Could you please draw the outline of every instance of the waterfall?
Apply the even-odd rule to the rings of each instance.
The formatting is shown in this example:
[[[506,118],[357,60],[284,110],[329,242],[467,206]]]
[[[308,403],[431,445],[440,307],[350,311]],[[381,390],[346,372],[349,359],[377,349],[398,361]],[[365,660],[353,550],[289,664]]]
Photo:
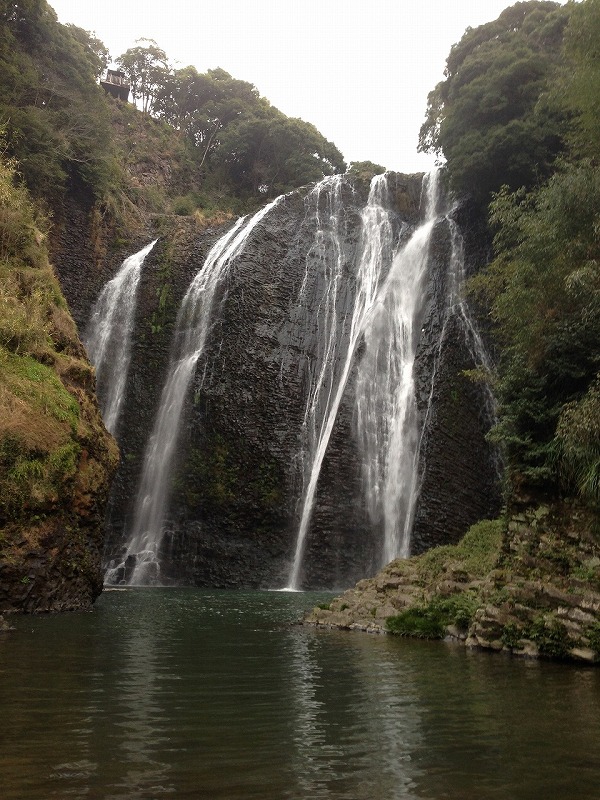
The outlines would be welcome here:
[[[132,529],[127,545],[124,563],[107,571],[106,581],[110,583],[126,573],[130,585],[142,585],[156,582],[160,571],[160,548],[172,474],[172,466],[178,440],[184,402],[199,359],[203,353],[210,328],[216,292],[229,266],[241,253],[250,235],[256,226],[282,198],[280,197],[249,218],[241,218],[211,249],[202,267],[193,279],[183,300],[177,317],[168,370],[152,432],[146,448],[143,467],[135,505]]]
[[[474,321],[464,295],[465,273],[464,242],[459,227],[449,214],[446,218],[450,229],[452,246],[449,276],[450,280],[449,293],[449,315],[456,314],[463,332],[466,344],[474,364],[486,374],[492,374],[493,366],[485,345]],[[487,416],[493,425],[497,419],[497,407],[496,400],[491,390],[489,380],[482,383]],[[498,478],[501,474],[499,462],[497,466]]]
[[[131,340],[135,314],[137,291],[141,274],[141,269],[145,259],[156,243],[155,239],[139,252],[126,258],[116,276],[105,284],[93,307],[91,317],[83,339],[90,360],[96,370],[97,391],[101,411],[106,428],[115,435],[120,411],[124,397],[127,374],[131,355]]]
[[[293,561],[289,577],[287,590],[298,590],[307,533],[313,511],[319,474],[366,319],[374,302],[385,262],[389,260],[392,244],[392,231],[389,215],[384,206],[387,198],[387,177],[379,174],[372,180],[367,204],[362,213],[361,235],[356,266],[354,293],[350,310],[346,311],[351,282],[345,273],[348,269],[342,244],[344,212],[342,201],[342,176],[334,176],[318,183],[307,198],[314,211],[316,230],[312,246],[306,257],[306,269],[299,300],[302,304],[305,300],[309,271],[314,262],[323,270],[324,294],[319,299],[316,323],[319,335],[317,356],[310,369],[310,384],[303,423],[303,488],[300,519]]]
[[[424,192],[426,201],[425,220],[414,232],[402,249],[394,256],[390,270],[378,294],[376,305],[365,329],[365,351],[359,366],[356,391],[358,436],[363,454],[363,471],[367,505],[372,522],[383,526],[384,537],[382,562],[386,563],[397,557],[409,557],[410,538],[418,493],[419,429],[415,392],[414,373],[415,358],[420,336],[424,299],[424,281],[427,271],[431,238],[437,217],[438,193],[438,175],[435,171],[424,178]]]

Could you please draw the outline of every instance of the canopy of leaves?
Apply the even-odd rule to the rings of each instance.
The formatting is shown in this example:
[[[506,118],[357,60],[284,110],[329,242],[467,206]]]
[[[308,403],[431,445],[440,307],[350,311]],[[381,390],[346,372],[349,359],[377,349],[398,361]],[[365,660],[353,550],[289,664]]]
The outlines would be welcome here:
[[[530,2],[519,2],[504,11],[497,20],[467,31],[459,43],[453,46],[446,65],[445,78],[429,95],[426,119],[421,129],[419,150],[443,154],[447,160],[451,183],[455,190],[472,195],[484,202],[504,184],[514,189],[524,186],[531,187],[549,176],[553,160],[561,150],[565,116],[544,102],[544,96],[560,62],[561,42],[571,9],[552,2],[534,0]]]
[[[114,165],[111,158],[110,135],[106,102],[95,80],[109,54],[96,37],[78,28],[59,24],[55,13],[44,0],[0,0],[0,120],[7,124],[8,143],[12,154],[18,158],[23,176],[31,190],[38,196],[55,197],[65,185],[68,177],[76,177],[88,185],[97,196],[101,195],[110,179]]]
[[[600,354],[600,168],[598,164],[597,114],[598,98],[595,89],[600,79],[597,40],[600,29],[600,0],[585,0],[575,8],[565,35],[566,45],[553,97],[568,109],[570,150],[547,183],[531,192],[502,190],[491,205],[491,221],[496,229],[495,244],[496,258],[486,273],[475,281],[488,293],[501,351],[497,391],[500,402],[500,417],[494,435],[505,447],[513,485],[557,490],[577,494],[591,504],[600,502],[599,435],[598,431]]]
[[[565,39],[567,62],[569,66],[556,84],[551,98],[570,115],[572,120],[567,139],[576,155],[600,158],[600,70],[598,66],[600,62],[600,0],[586,0],[574,6]]]
[[[201,75],[192,65],[162,75],[163,83],[157,90],[150,108],[151,113],[183,131],[194,148],[196,160],[204,169],[206,179],[210,182],[228,186],[237,195],[274,196],[290,189],[345,169],[343,157],[337,148],[323,137],[314,126],[299,119],[288,118],[263,98],[252,84],[234,78],[222,69],[215,69]]]
[[[143,113],[147,114],[156,96],[164,85],[169,71],[165,52],[151,39],[137,39],[136,47],[128,49],[124,54],[117,58],[116,63],[129,79],[133,99],[140,100]]]
[[[360,162],[351,162],[348,168],[348,173],[360,180],[369,181],[376,175],[386,173],[386,168],[371,161],[362,161]]]
[[[560,476],[555,438],[558,420],[567,404],[576,404],[585,396],[600,370],[600,170],[586,162],[563,166],[545,186],[530,194],[501,192],[492,204],[492,222],[497,228],[495,247],[497,256],[485,275],[474,281],[487,292],[501,350],[497,394],[499,401],[499,422],[494,432],[495,439],[504,445],[514,482],[540,487],[557,488]]]
[[[96,83],[111,58],[103,43],[92,33],[71,25],[62,26],[46,0],[0,0],[0,123],[6,123],[9,154],[17,158],[25,181],[32,192],[52,204],[69,185],[84,183],[98,200],[111,204],[111,197],[121,195],[127,179],[115,155],[117,146],[111,124],[115,106]],[[243,203],[253,203],[345,169],[342,154],[309,123],[289,118],[270,105],[251,83],[235,79],[221,68],[200,75],[194,67],[172,70],[164,51],[151,39],[141,39],[115,61],[129,78],[132,93],[144,116],[165,121],[187,142],[188,154],[184,159],[197,188],[204,193],[234,198]]]

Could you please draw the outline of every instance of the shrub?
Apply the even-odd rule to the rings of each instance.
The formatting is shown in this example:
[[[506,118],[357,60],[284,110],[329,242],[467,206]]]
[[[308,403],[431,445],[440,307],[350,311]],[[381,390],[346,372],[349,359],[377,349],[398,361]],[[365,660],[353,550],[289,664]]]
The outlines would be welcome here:
[[[477,577],[483,577],[495,566],[500,550],[505,523],[503,519],[483,520],[471,526],[459,543],[455,545],[444,545],[431,549],[419,557],[417,561],[417,567],[419,575],[423,580],[431,581],[437,579],[447,571],[449,567],[460,568],[471,575]]]
[[[409,608],[398,615],[386,618],[386,627],[389,632],[396,635],[411,636],[419,638],[434,639],[444,638],[448,625],[454,625],[463,631],[467,630],[479,605],[478,597],[470,592],[463,592],[448,598],[441,598],[437,597],[422,605]]]

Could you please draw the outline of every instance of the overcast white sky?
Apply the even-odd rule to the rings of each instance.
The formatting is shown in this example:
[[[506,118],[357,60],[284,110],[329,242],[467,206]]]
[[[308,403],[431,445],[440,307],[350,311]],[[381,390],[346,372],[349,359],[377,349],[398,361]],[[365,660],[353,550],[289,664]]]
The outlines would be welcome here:
[[[452,44],[460,39],[467,26],[474,27],[496,18],[503,9],[512,4],[510,0],[48,0],[62,23],[72,23],[96,33],[116,58],[142,37],[155,39],[175,66],[193,65],[201,72],[217,67],[253,84],[269,101],[287,115],[311,122],[342,151],[347,161],[371,160],[394,170],[409,172],[427,170],[434,164],[431,157],[416,153],[418,134],[426,110],[427,94],[442,78],[446,58]]]

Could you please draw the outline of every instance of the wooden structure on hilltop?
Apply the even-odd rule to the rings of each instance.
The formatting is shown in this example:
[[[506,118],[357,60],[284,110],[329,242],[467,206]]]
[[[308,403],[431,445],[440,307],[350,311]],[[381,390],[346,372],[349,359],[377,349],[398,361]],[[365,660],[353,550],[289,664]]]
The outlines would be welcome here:
[[[105,91],[112,96],[122,101],[127,102],[129,97],[130,87],[126,77],[125,73],[119,70],[115,70],[107,69],[105,80],[100,80],[100,84]]]

